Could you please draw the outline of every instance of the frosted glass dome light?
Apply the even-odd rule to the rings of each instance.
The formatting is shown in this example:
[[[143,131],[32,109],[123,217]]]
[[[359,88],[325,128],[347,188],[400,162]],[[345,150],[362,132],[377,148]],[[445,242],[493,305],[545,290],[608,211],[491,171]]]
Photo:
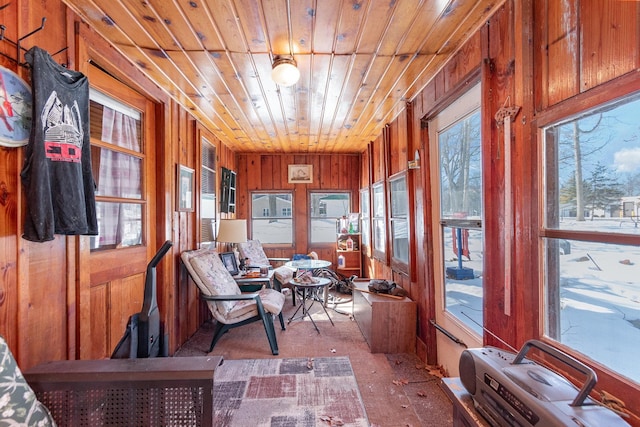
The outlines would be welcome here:
[[[290,56],[277,56],[273,63],[271,75],[273,81],[280,86],[288,87],[296,84],[300,77],[300,72],[297,67],[296,61]]]

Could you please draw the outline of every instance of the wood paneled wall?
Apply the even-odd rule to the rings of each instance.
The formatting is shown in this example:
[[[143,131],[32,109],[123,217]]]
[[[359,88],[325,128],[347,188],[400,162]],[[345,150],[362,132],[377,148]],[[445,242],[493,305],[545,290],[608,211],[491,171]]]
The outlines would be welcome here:
[[[43,361],[108,356],[125,329],[127,317],[141,309],[144,274],[131,275],[120,280],[89,288],[90,272],[77,262],[80,256],[89,252],[87,236],[58,236],[51,242],[35,243],[20,239],[24,202],[19,175],[23,160],[22,148],[0,148],[0,291],[0,332],[7,340],[21,368],[26,369]],[[43,2],[21,0],[10,4],[0,11],[0,21],[6,28],[4,36],[14,40],[40,26],[42,17],[46,17],[46,27],[23,42],[25,49],[37,45],[50,52],[57,52],[66,47],[55,59],[73,69],[81,69],[89,58],[110,74],[151,100],[155,104],[156,144],[152,147],[156,173],[148,177],[155,234],[147,237],[151,254],[168,238],[175,244],[157,268],[158,300],[162,322],[169,339],[168,348],[170,353],[192,335],[208,315],[208,311],[198,300],[195,286],[188,281],[179,260],[179,254],[184,250],[197,248],[199,236],[198,218],[199,206],[192,212],[178,212],[175,206],[176,165],[183,164],[196,170],[196,195],[198,190],[200,154],[197,142],[202,133],[217,147],[218,167],[236,168],[235,154],[205,130],[200,128],[191,115],[173,101],[112,47],[85,25],[58,0]],[[30,81],[28,69],[2,57],[0,63]],[[15,47],[0,40],[0,51],[15,56]]]
[[[639,2],[604,2],[575,0],[567,2],[522,0],[506,2],[468,42],[412,102],[413,128],[420,119],[436,114],[458,96],[472,81],[480,79],[483,85],[483,140],[486,145],[484,168],[487,195],[484,206],[485,248],[492,248],[484,254],[487,260],[484,272],[485,328],[517,349],[527,339],[540,336],[540,279],[538,243],[539,195],[537,122],[548,115],[559,117],[584,109],[598,97],[587,97],[588,92],[603,93],[612,90],[622,95],[631,81],[638,82],[640,6]],[[433,292],[430,235],[428,153],[425,149],[416,192],[417,281],[411,287],[411,297],[419,303],[418,353],[426,352],[427,361],[432,360],[434,333],[427,320],[433,316],[428,297]],[[631,385],[614,374],[596,368],[599,379],[598,387],[616,394],[635,415],[640,411],[640,396],[637,385]],[[504,105],[516,105],[522,107],[512,130],[512,158],[505,160],[503,134],[493,119],[497,110]],[[512,181],[512,209],[505,209],[504,179],[504,161],[511,161]],[[429,134],[423,131],[413,146],[427,148]],[[512,251],[505,254],[505,240],[510,234],[514,237]],[[505,280],[511,281],[511,299],[505,303]],[[511,258],[512,274],[505,278],[505,258]],[[502,345],[490,334],[485,334],[486,344]],[[510,216],[515,229],[504,230],[506,216]],[[510,304],[511,315],[505,315],[505,304]],[[632,425],[640,425],[638,418],[631,417]],[[380,169],[380,165],[370,165],[372,170]]]
[[[475,33],[444,68],[370,146],[366,153],[350,155],[262,154],[234,153],[209,134],[218,149],[218,164],[238,172],[237,218],[249,218],[250,191],[293,190],[295,199],[295,246],[266,248],[269,256],[287,256],[316,249],[323,258],[335,260],[334,245],[313,247],[307,242],[308,190],[352,190],[353,210],[359,210],[359,190],[403,170],[417,148],[421,158],[421,169],[407,172],[413,193],[412,236],[416,237],[410,276],[393,271],[388,260],[366,259],[364,265],[370,276],[391,278],[409,290],[418,304],[418,354],[432,363],[434,332],[428,321],[433,317],[431,247],[428,138],[420,125],[422,119],[440,111],[474,80],[483,80],[483,115],[490,118],[508,100],[522,108],[512,132],[513,211],[504,211],[504,159],[498,157],[502,135],[491,118],[483,125],[489,154],[484,163],[489,195],[485,205],[487,246],[493,248],[485,273],[486,328],[515,347],[540,333],[539,311],[537,131],[538,122],[548,116],[562,114],[585,107],[590,92],[623,91],[625,83],[638,81],[640,65],[640,2],[581,0],[509,0]],[[89,344],[79,331],[82,314],[77,312],[78,284],[85,280],[77,255],[87,249],[82,238],[58,236],[54,241],[42,244],[29,243],[20,238],[24,202],[19,177],[23,157],[21,149],[0,148],[0,333],[6,337],[22,369],[46,360],[76,358],[81,346],[101,346],[104,337],[97,333]],[[157,235],[153,244],[156,248],[167,238],[174,240],[174,248],[159,267],[159,306],[170,337],[170,352],[186,340],[207,315],[179,261],[179,252],[198,247],[198,212],[175,211],[175,168],[180,163],[198,170],[198,137],[206,132],[191,117],[94,34],[87,42],[100,52],[112,73],[156,102],[158,122],[156,203]],[[6,26],[5,36],[14,40],[39,26],[44,15],[47,19],[45,29],[29,38],[24,47],[37,45],[53,53],[68,45],[69,49],[55,58],[77,69],[77,27],[81,25],[59,0],[40,2],[17,0],[0,11],[0,22]],[[599,387],[614,392],[637,414],[640,410],[638,386],[599,369]],[[288,184],[286,167],[290,164],[313,164],[315,181],[311,184]],[[504,315],[504,256],[519,267],[512,272],[511,316]],[[506,215],[511,215],[518,238],[511,254],[504,253],[504,231],[499,227]],[[0,57],[0,63],[28,79],[28,70]],[[0,40],[0,51],[12,55],[16,50]],[[90,326],[97,332],[109,320]],[[95,307],[107,305],[96,295]],[[496,343],[492,337],[485,336],[486,343]]]
[[[271,257],[290,257],[295,253],[307,253],[315,250],[321,259],[331,260],[334,264],[338,261],[334,244],[310,244],[309,239],[308,221],[310,204],[308,194],[310,190],[342,191],[347,190],[351,192],[352,211],[359,211],[359,200],[361,155],[357,154],[326,155],[318,154],[241,154],[237,155],[237,186],[236,217],[241,218],[250,218],[250,195],[252,191],[293,191],[294,245],[265,245],[266,254]],[[309,164],[313,166],[313,182],[308,184],[296,184],[288,183],[288,168],[289,164]]]

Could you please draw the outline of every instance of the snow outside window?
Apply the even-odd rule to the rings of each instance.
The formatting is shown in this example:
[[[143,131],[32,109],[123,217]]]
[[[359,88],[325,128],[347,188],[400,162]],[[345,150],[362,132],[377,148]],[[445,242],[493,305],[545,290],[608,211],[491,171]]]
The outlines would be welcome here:
[[[310,243],[334,243],[336,238],[336,220],[350,212],[351,204],[350,193],[346,192],[310,192]]]
[[[640,128],[637,117],[640,106],[640,97],[634,96],[598,108],[544,129],[544,166],[545,210],[543,219],[542,242],[545,253],[545,332],[547,336],[587,356],[608,368],[640,383],[640,367],[636,359],[640,346],[640,231],[638,224],[640,211]]]
[[[251,239],[258,240],[263,244],[291,244],[293,241],[293,221],[291,211],[293,198],[291,193],[251,193]],[[275,215],[271,216],[272,211]]]

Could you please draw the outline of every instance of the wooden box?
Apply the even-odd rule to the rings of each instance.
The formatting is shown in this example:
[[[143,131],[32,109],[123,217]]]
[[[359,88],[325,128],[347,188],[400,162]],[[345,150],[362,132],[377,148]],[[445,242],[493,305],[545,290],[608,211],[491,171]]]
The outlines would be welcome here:
[[[369,279],[354,281],[355,288],[353,292],[353,315],[372,353],[415,353],[416,339],[417,304],[408,298],[398,299],[362,292],[357,289],[368,290]]]

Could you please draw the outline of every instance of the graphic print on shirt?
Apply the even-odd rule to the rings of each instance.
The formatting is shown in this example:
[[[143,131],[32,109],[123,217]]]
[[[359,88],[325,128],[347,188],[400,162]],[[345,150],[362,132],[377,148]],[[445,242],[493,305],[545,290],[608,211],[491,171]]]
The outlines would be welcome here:
[[[57,91],[52,91],[42,111],[41,116],[45,140],[45,153],[47,158],[52,161],[71,162],[80,163],[81,159],[83,140],[83,133],[81,125],[81,117],[77,101],[74,100],[73,106],[63,105],[57,95]]]

